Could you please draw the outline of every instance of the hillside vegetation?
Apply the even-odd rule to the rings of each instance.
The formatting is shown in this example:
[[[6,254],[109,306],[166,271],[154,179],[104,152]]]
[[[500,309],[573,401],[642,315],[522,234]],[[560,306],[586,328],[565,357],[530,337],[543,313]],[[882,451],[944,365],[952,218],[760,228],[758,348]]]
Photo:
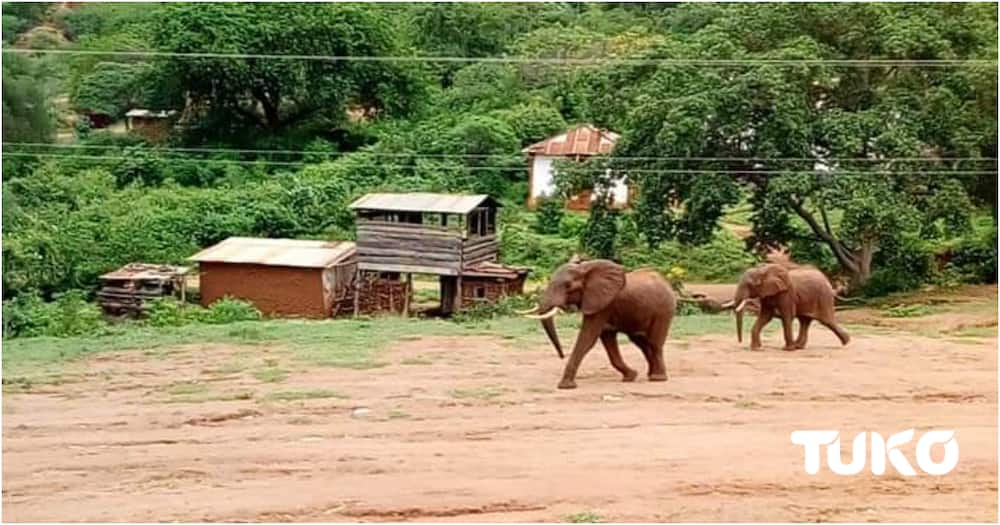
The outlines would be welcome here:
[[[630,267],[650,265],[680,280],[731,281],[768,246],[787,245],[795,257],[843,278],[853,292],[878,295],[922,286],[996,281],[997,14],[990,4],[377,4],[85,4],[67,8],[54,4],[3,4],[3,48],[65,51],[3,54],[3,258],[4,336],[17,335],[6,319],[85,309],[98,275],[131,261],[178,263],[199,249],[233,235],[341,239],[354,236],[350,201],[371,191],[481,192],[505,203],[501,234],[503,262],[530,266],[540,278],[575,252],[616,259]],[[559,168],[560,194],[535,212],[525,210],[528,174],[521,148],[580,123],[591,123],[622,134],[613,155]],[[166,143],[150,143],[116,125],[93,130],[86,115],[100,114],[118,122],[132,108],[179,111],[181,123]],[[614,211],[600,198],[589,215],[562,211],[562,199],[582,188],[606,189],[611,174],[628,173],[638,195],[630,211]],[[73,51],[157,51],[162,55],[77,53]]]

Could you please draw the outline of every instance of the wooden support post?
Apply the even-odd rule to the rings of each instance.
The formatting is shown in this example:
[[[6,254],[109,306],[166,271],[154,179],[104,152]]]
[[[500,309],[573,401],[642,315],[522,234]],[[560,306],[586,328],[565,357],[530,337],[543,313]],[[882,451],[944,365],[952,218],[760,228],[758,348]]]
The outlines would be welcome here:
[[[360,297],[361,277],[361,272],[360,268],[356,269],[354,284],[353,311],[353,316],[357,317],[359,313],[359,301]]]
[[[463,293],[462,286],[462,277],[460,273],[456,279],[456,284],[454,297],[454,301],[453,312],[457,312],[461,310],[462,297]]]
[[[404,298],[403,311],[403,317],[408,317],[409,313],[412,291],[412,274],[408,273],[406,275],[406,285]]]

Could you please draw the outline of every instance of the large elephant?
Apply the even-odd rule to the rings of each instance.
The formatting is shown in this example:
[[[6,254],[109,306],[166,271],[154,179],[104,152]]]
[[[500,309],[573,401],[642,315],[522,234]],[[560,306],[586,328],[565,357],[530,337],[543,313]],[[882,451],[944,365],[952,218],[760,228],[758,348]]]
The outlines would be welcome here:
[[[648,377],[650,381],[667,381],[667,376],[663,354],[663,348],[676,308],[676,301],[670,285],[656,271],[643,269],[627,273],[622,266],[608,260],[594,260],[582,262],[572,260],[556,270],[541,296],[537,307],[530,311],[521,313],[533,318],[540,319],[547,335],[560,357],[564,357],[553,318],[565,308],[579,308],[583,315],[583,322],[575,344],[558,387],[563,389],[576,388],[575,377],[582,360],[600,338],[613,367],[621,373],[624,381],[633,381],[638,373],[624,363],[617,341],[617,333],[624,333],[642,352],[648,364]]]
[[[844,346],[850,341],[850,336],[837,323],[834,316],[836,295],[827,277],[815,267],[772,263],[749,269],[743,275],[732,300],[722,306],[735,309],[738,340],[742,343],[742,328],[743,310],[748,300],[757,299],[760,305],[759,313],[751,333],[751,350],[761,350],[760,331],[777,315],[781,318],[785,343],[784,350],[802,349],[806,346],[810,323],[815,319],[834,332]],[[799,336],[793,340],[792,324],[797,317],[800,324]]]

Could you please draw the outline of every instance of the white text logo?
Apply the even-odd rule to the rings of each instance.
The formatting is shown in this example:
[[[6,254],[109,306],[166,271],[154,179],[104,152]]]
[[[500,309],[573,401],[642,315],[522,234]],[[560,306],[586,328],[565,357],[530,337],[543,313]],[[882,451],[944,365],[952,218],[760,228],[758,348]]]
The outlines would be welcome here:
[[[822,447],[826,444],[826,460],[831,471],[839,475],[854,475],[860,473],[865,467],[868,455],[867,446],[870,441],[871,472],[876,475],[885,474],[887,462],[897,471],[904,476],[915,476],[916,472],[908,459],[898,447],[910,442],[914,436],[914,428],[891,435],[886,439],[876,432],[863,432],[854,437],[851,447],[850,462],[845,464],[841,456],[841,439],[838,431],[826,430],[795,431],[791,433],[791,443],[804,446],[805,460],[805,471],[811,475],[817,474],[820,468]],[[926,433],[917,441],[915,455],[916,465],[927,474],[940,476],[948,473],[954,469],[959,459],[959,446],[952,430],[934,430]],[[934,461],[931,455],[931,449],[936,443],[944,446],[944,458],[940,461]]]

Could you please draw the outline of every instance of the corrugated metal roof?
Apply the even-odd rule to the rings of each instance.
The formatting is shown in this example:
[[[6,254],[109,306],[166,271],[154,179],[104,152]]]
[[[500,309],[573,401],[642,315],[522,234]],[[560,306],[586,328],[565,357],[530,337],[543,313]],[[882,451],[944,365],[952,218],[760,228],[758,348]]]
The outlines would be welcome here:
[[[487,261],[468,266],[462,270],[462,275],[472,277],[493,277],[507,279],[513,279],[526,275],[531,272],[530,268],[517,266],[513,266]]]
[[[521,152],[537,155],[568,156],[586,156],[611,153],[620,135],[606,130],[601,130],[589,124],[585,124],[572,129],[564,133],[526,147]]]
[[[133,109],[126,112],[126,117],[155,118],[168,118],[178,113],[174,110],[168,110],[154,111],[146,109]]]
[[[272,266],[315,268],[325,268],[344,261],[352,256],[356,251],[355,242],[343,241],[328,241],[231,237],[188,258],[193,261],[244,264],[256,264]]]
[[[187,273],[188,269],[187,267],[142,263],[130,263],[114,271],[100,276],[101,280],[171,280]]]
[[[491,202],[495,207],[500,205],[489,196],[484,194],[474,195],[463,195],[428,193],[376,193],[365,195],[350,205],[352,209],[421,212],[466,214],[487,201]]]

